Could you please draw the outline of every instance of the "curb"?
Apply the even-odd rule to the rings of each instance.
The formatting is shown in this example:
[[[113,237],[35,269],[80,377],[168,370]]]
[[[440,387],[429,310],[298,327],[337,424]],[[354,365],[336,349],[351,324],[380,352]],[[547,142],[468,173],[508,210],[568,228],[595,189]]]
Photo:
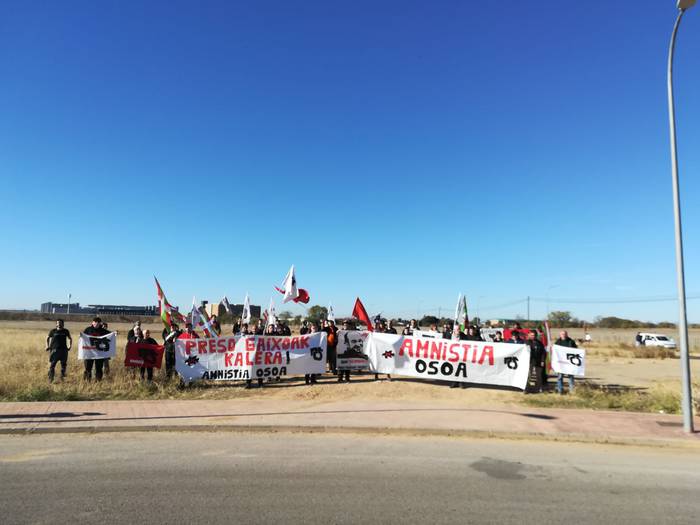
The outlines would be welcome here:
[[[551,442],[597,444],[674,448],[700,448],[700,441],[680,438],[676,439],[663,439],[605,436],[594,436],[582,434],[566,434],[556,435],[540,433],[521,433],[498,431],[416,428],[350,427],[283,425],[198,425],[175,425],[107,426],[101,425],[62,427],[48,427],[0,428],[0,435],[20,435],[122,433],[151,432],[219,432],[266,433],[339,434],[356,434],[407,437],[431,437],[515,440],[522,441],[531,440]]]

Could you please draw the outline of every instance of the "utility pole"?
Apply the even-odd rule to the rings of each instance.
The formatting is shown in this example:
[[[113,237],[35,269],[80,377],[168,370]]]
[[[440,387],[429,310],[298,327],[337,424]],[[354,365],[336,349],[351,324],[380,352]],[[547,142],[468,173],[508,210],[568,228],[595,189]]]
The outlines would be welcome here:
[[[527,320],[529,323],[530,319],[530,296],[527,296]]]

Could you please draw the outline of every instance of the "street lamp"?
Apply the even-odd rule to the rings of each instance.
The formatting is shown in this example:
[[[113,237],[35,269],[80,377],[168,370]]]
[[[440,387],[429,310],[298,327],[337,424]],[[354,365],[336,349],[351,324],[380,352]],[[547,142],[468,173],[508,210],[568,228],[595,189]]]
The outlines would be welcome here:
[[[694,429],[692,401],[692,389],[690,375],[690,363],[689,358],[685,284],[680,203],[675,114],[673,91],[673,61],[677,31],[684,13],[689,8],[696,4],[696,0],[678,0],[677,5],[679,12],[673,30],[669,49],[667,81],[672,169],[673,199],[674,209],[675,235],[676,267],[679,304],[679,334],[680,356],[682,371],[682,401],[683,423],[685,432],[692,433]]]

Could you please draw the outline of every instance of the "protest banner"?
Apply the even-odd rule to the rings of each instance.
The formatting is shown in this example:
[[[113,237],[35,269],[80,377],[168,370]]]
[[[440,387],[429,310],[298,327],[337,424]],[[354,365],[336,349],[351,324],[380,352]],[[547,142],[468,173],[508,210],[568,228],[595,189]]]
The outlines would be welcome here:
[[[206,379],[229,381],[311,374],[321,374],[325,372],[325,362],[327,347],[327,333],[321,332],[302,336],[235,336],[210,339],[177,339],[175,345],[176,369],[185,383]]]
[[[78,359],[84,360],[87,359],[103,359],[116,357],[116,353],[117,335],[115,331],[102,336],[96,336],[80,333],[78,344]]]
[[[524,390],[527,384],[529,370],[530,352],[528,345],[467,341],[440,340],[390,334],[373,333],[368,337],[365,350],[369,357],[371,371],[377,373],[408,376],[429,379],[514,387]]]
[[[127,367],[161,368],[164,349],[164,346],[160,345],[147,344],[138,342],[129,342],[126,347],[126,352],[124,365]]]
[[[370,331],[350,330],[339,330],[337,335],[336,360],[336,368],[341,371],[352,370],[350,371],[368,370],[369,366],[369,362],[368,357],[364,350],[366,341],[369,335]]]
[[[441,332],[429,330],[413,330],[413,336],[423,338],[438,339],[442,339],[442,335]]]
[[[555,373],[582,377],[585,376],[585,348],[574,348],[557,345],[556,344],[551,347],[551,365],[552,369]]]

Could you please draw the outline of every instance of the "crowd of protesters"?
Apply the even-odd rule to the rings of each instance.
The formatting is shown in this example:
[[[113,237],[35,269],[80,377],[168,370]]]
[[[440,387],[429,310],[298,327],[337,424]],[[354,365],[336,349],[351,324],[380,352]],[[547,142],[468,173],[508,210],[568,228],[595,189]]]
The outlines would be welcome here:
[[[499,343],[526,344],[530,349],[530,371],[526,392],[543,392],[547,387],[547,354],[542,335],[535,329],[523,329],[517,322],[510,330],[490,332],[488,341]],[[63,319],[56,321],[56,327],[49,332],[46,342],[46,349],[49,353],[49,366],[48,377],[51,382],[55,381],[56,365],[61,364],[61,380],[66,378],[68,354],[72,346],[72,340]],[[336,363],[339,330],[334,320],[323,320],[320,324],[303,320],[299,332],[301,336],[324,331],[327,335],[327,371],[337,377],[337,382],[350,382],[350,370],[337,370]],[[187,321],[183,331],[175,322],[162,331],[165,367],[164,375],[168,381],[175,375],[175,340],[180,339],[197,339],[201,336],[193,329],[193,325]],[[232,335],[263,335],[292,336],[289,325],[280,320],[266,326],[257,322],[251,324],[238,322],[233,325]],[[445,323],[440,331],[435,323],[427,333],[450,340],[484,341],[480,327],[473,325],[463,327]],[[91,382],[95,370],[95,380],[101,381],[105,374],[109,374],[109,359],[84,359],[83,379]],[[148,329],[142,330],[141,322],[137,321],[127,334],[127,343],[158,344]],[[82,332],[86,335],[100,337],[110,333],[107,323],[96,317]],[[397,334],[393,321],[376,317],[372,328],[376,333]],[[576,343],[564,330],[553,344],[576,349]],[[413,319],[402,330],[401,335],[411,336],[420,329],[417,320]],[[153,380],[153,367],[140,366],[140,378],[149,382]],[[556,392],[564,394],[564,374],[557,374]],[[211,316],[210,325],[220,336],[222,328],[216,316]],[[307,374],[304,382],[308,385],[317,383],[317,374]],[[452,382],[449,388],[468,388],[470,384],[462,382]],[[574,391],[574,376],[568,375],[568,392]],[[355,326],[347,319],[342,326],[342,330],[354,330]],[[264,384],[263,378],[257,378],[257,386],[262,388]],[[252,388],[252,379],[246,380],[246,388]],[[391,375],[386,374],[386,381],[392,381]],[[375,374],[374,380],[379,380],[379,374]],[[504,340],[504,331],[508,337]]]

